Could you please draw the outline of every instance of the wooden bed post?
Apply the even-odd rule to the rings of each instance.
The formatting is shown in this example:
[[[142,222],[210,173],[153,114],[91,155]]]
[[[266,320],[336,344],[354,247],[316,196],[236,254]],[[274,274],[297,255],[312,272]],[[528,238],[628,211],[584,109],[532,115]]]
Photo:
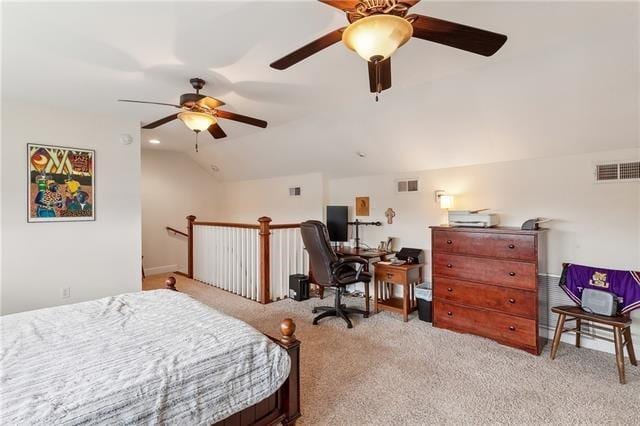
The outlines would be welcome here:
[[[264,216],[258,219],[259,224],[260,248],[259,246],[260,254],[260,303],[265,304],[270,302],[270,226],[271,218]]]
[[[301,415],[300,408],[300,344],[295,335],[296,325],[292,319],[286,318],[280,323],[280,329],[282,337],[276,342],[287,351],[291,360],[291,370],[288,378],[281,388],[282,411],[286,417],[282,422],[283,425],[293,425]]]
[[[178,291],[176,287],[176,278],[172,276],[169,276],[165,281],[165,288],[169,290]]]
[[[193,279],[193,227],[196,216],[190,215],[185,218],[188,220],[188,275],[187,273],[188,278]]]

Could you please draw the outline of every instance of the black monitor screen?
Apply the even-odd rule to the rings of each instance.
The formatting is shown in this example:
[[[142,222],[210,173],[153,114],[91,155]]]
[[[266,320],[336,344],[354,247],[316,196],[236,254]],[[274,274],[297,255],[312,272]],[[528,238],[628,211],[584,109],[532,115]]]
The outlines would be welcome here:
[[[332,241],[343,242],[348,240],[348,206],[327,206],[327,226],[331,242]]]

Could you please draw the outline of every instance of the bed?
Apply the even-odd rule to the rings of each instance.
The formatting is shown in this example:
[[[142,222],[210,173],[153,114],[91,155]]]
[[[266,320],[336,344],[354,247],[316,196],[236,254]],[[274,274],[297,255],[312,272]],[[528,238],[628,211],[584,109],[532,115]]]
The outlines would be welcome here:
[[[225,315],[175,290],[175,278],[167,279],[167,289],[125,294],[87,302],[9,315],[0,318],[1,345],[0,354],[0,424],[125,424],[246,425],[293,424],[299,416],[299,342],[294,336],[295,324],[288,318],[281,323],[281,337],[277,339],[264,335],[243,322]]]

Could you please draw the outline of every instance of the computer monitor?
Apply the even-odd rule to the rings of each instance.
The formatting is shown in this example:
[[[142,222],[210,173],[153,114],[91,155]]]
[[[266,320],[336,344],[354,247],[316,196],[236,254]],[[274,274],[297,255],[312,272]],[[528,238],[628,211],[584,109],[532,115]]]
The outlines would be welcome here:
[[[348,241],[348,206],[327,206],[327,224],[330,240],[336,242],[341,242]]]

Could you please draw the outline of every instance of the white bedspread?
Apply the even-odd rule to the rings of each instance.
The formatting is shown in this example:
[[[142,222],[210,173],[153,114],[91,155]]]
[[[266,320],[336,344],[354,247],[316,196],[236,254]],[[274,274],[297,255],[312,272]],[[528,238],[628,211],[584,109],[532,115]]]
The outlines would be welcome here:
[[[285,350],[245,323],[222,314],[184,295],[167,289],[121,295],[88,302],[4,316],[0,318],[0,424],[154,424],[209,425],[258,402],[275,392],[285,381],[290,369],[290,360]]]

